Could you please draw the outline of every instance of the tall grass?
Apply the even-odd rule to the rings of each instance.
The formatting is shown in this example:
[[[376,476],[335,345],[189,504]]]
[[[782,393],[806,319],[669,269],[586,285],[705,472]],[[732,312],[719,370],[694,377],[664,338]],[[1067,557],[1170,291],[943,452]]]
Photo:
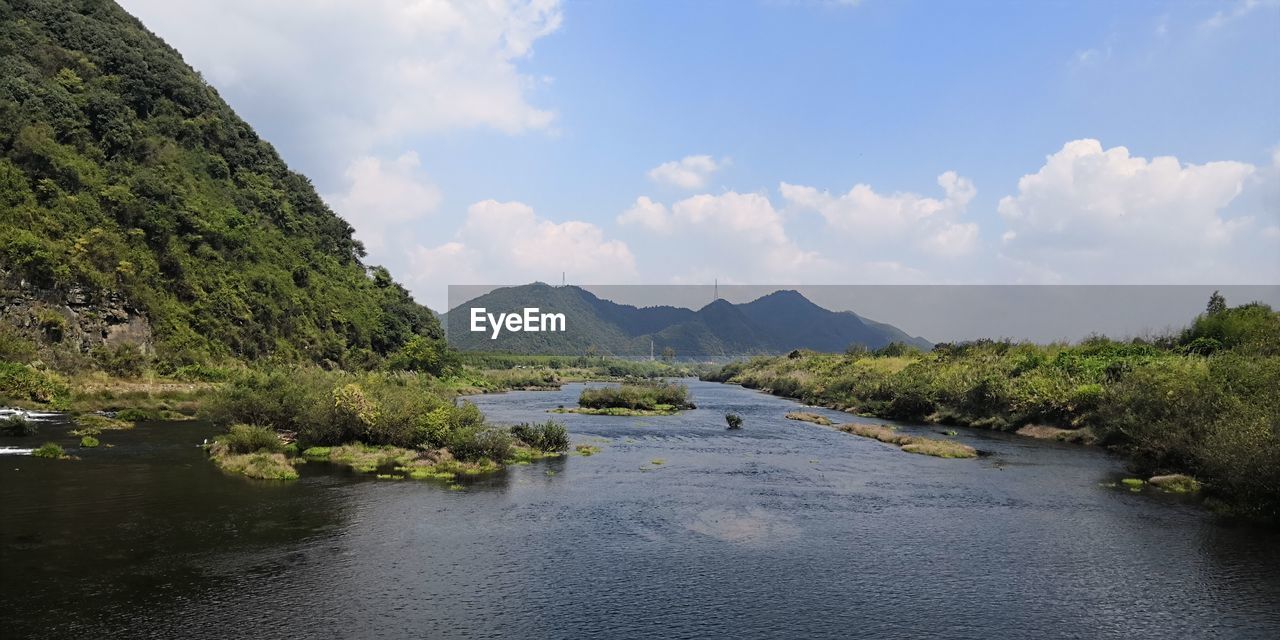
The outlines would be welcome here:
[[[687,386],[673,383],[624,383],[623,385],[583,389],[578,402],[581,407],[591,409],[622,408],[636,410],[655,410],[669,407],[674,408],[692,408]]]
[[[932,352],[900,355],[800,353],[795,357],[761,357],[724,366],[705,379],[732,382],[817,404],[881,417],[1013,430],[1030,423],[1088,430],[1103,443],[1128,454],[1136,471],[1147,473],[1192,473],[1233,510],[1263,520],[1280,521],[1280,392],[1280,316],[1264,305],[1250,304],[1232,309],[1212,308],[1179,335],[1147,340],[1116,341],[1097,336],[1077,344],[1041,345],[988,340],[937,346]]]

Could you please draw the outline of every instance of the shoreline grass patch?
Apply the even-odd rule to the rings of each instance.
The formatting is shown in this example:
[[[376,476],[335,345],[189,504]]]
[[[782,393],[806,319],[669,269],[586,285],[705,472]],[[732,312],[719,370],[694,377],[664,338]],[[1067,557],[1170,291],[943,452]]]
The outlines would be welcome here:
[[[65,451],[62,446],[54,442],[46,442],[39,447],[33,450],[31,455],[38,458],[66,460],[72,458]]]
[[[73,419],[77,428],[69,433],[74,436],[96,436],[106,431],[115,431],[128,430],[135,427],[133,423],[99,414],[80,414]]]
[[[976,449],[958,442],[909,435],[900,433],[888,426],[856,423],[837,426],[840,431],[897,446],[905,452],[936,457],[957,459],[978,457]]]
[[[833,421],[826,417],[816,413],[810,412],[795,411],[786,414],[785,418],[792,420],[808,422],[824,426],[829,426],[833,424]]]

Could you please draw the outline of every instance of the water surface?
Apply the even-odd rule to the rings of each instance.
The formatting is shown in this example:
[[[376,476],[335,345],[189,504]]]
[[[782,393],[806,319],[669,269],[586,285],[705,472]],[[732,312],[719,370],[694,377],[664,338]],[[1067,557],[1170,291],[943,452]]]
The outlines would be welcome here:
[[[666,637],[977,638],[1031,637],[1130,638],[1280,638],[1280,534],[1220,523],[1189,500],[1111,489],[1124,465],[1100,450],[964,429],[957,438],[990,454],[975,460],[944,460],[908,454],[888,445],[781,417],[797,404],[744,389],[695,381],[689,384],[700,409],[665,418],[562,415],[575,441],[601,446],[601,454],[521,465],[450,491],[443,483],[375,480],[318,464],[305,465],[298,483],[269,483],[225,475],[208,463],[196,445],[213,431],[206,423],[152,423],[101,438],[115,447],[76,451],[74,438],[61,439],[78,462],[0,457],[0,633],[3,637],[374,638],[468,637],[569,638]],[[492,421],[546,420],[546,409],[574,404],[581,384],[555,392],[515,392],[474,398]],[[725,431],[723,414],[731,410],[746,418],[743,431]],[[67,429],[46,424],[40,442]],[[0,437],[0,446],[22,446],[25,441]],[[909,432],[930,433],[935,427],[907,426]]]

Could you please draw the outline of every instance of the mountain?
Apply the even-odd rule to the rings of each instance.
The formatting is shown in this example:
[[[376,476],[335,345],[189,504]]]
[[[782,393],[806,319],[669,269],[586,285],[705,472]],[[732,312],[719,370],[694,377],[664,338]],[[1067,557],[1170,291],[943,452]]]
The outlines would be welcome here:
[[[856,342],[874,350],[895,341],[927,349],[933,346],[928,340],[910,336],[896,327],[864,319],[850,311],[834,312],[818,306],[794,290],[778,291],[744,304],[733,304],[720,298],[697,310],[667,306],[640,308],[603,299],[577,286],[555,287],[541,283],[497,289],[453,308],[446,316],[450,344],[464,350],[557,354],[582,354],[592,349],[599,353],[626,356],[642,356],[671,349],[679,356],[691,357],[783,353],[797,348],[839,353]],[[479,333],[470,331],[472,309],[483,308],[486,314],[510,313],[532,308],[566,315],[565,331],[516,332],[501,330],[493,340],[490,323],[482,322],[487,331]]]
[[[290,170],[271,145],[261,139],[176,52],[113,2],[102,0],[0,0],[0,300],[5,326],[32,327],[58,314],[74,327],[81,352],[113,336],[137,335],[164,360],[180,363],[225,357],[308,360],[342,366],[360,365],[396,349],[414,335],[442,337],[439,321],[381,268],[363,264],[364,251],[351,226],[327,207],[307,178]],[[103,316],[148,325],[130,333],[85,324]]]

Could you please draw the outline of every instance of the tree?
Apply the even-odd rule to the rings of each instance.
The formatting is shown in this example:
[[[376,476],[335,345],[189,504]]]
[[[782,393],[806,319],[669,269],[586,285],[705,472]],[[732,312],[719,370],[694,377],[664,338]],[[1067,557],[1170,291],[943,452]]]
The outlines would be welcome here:
[[[668,346],[662,350],[662,360],[668,362],[672,362],[675,358],[676,352],[673,348]]]
[[[1225,298],[1221,295],[1219,291],[1215,290],[1211,295],[1206,308],[1206,313],[1209,315],[1215,315],[1227,310],[1227,306]]]

